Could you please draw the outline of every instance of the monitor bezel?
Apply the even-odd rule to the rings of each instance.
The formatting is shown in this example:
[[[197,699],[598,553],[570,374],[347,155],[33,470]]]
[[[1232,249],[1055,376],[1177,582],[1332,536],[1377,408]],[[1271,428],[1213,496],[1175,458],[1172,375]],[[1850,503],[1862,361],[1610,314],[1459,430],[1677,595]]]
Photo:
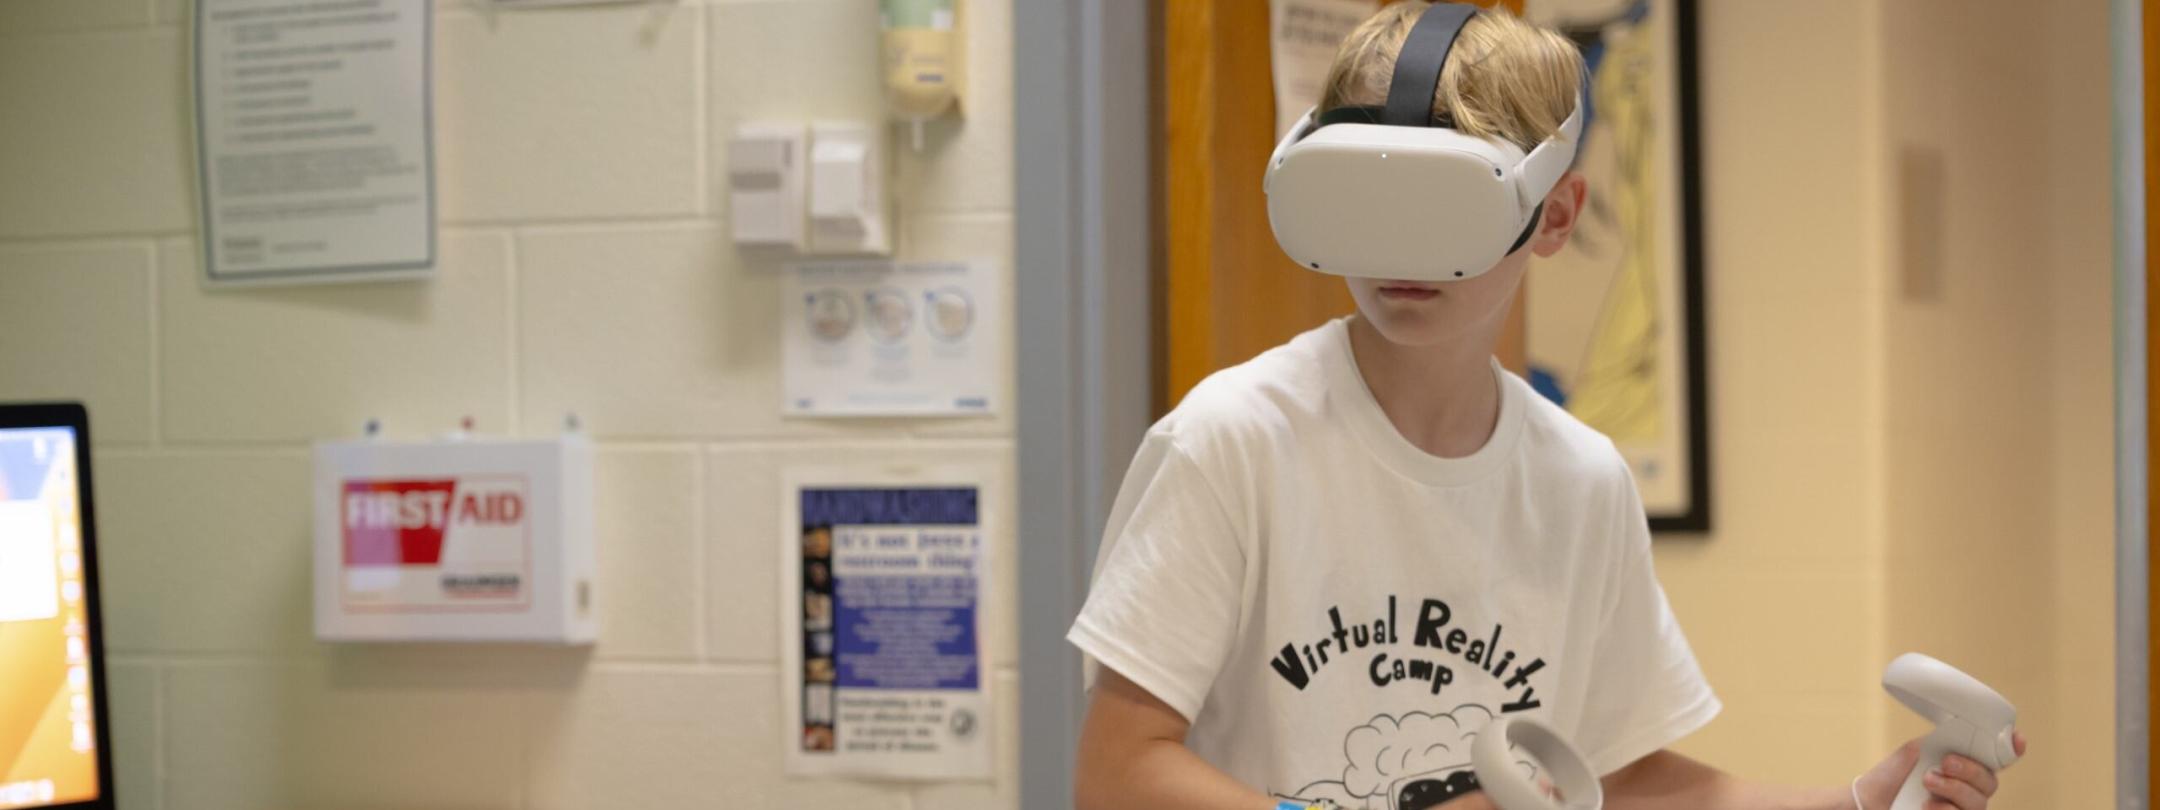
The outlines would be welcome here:
[[[68,428],[73,432],[81,548],[89,669],[98,776],[98,796],[90,800],[59,804],[33,805],[17,810],[114,810],[115,787],[102,629],[102,606],[97,548],[95,508],[90,460],[91,437],[86,408],[78,402],[42,402],[34,403],[0,403],[0,430],[24,428]]]

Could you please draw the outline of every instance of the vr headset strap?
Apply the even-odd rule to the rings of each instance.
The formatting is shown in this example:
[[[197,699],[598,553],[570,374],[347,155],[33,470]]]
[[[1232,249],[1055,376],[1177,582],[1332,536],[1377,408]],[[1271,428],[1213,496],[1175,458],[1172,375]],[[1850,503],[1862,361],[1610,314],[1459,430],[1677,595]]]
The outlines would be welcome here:
[[[1529,221],[1514,242],[1503,255],[1510,255],[1521,249],[1528,241],[1535,232],[1540,222],[1542,213],[1542,200],[1534,208]]]
[[[1400,50],[1392,75],[1382,124],[1398,126],[1428,127],[1432,125],[1434,99],[1447,57],[1462,27],[1478,11],[1477,7],[1463,3],[1441,2],[1433,5],[1420,15]]]
[[[1383,108],[1372,106],[1346,106],[1335,108],[1318,113],[1315,118],[1314,129],[1332,125],[1350,123],[1380,125],[1384,114]]]
[[[1532,150],[1516,168],[1519,179],[1517,189],[1524,205],[1543,198],[1572,164],[1577,151],[1582,129],[1582,112],[1587,92],[1579,92],[1575,102],[1575,108],[1561,126],[1560,131],[1549,137]]]

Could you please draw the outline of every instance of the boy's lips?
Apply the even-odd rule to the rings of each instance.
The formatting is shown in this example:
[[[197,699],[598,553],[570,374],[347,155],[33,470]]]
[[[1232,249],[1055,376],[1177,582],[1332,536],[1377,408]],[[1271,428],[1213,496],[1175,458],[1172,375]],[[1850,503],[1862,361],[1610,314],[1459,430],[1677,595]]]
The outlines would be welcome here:
[[[1439,291],[1432,286],[1420,283],[1391,281],[1383,284],[1379,289],[1380,294],[1384,299],[1407,301],[1423,301],[1437,297]]]

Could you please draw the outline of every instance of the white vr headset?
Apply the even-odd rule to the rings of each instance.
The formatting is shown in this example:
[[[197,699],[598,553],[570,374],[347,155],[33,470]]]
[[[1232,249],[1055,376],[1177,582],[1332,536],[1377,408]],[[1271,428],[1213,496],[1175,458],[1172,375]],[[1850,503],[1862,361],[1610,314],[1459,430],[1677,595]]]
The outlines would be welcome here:
[[[1433,102],[1444,64],[1460,29],[1479,10],[1472,5],[1441,2],[1423,12],[1405,42],[1395,66],[1385,107],[1350,107],[1308,112],[1285,136],[1271,155],[1264,184],[1271,227],[1282,250],[1301,265],[1328,274],[1397,280],[1450,281],[1478,276],[1524,245],[1535,228],[1543,200],[1573,162],[1582,129],[1583,100],[1579,90],[1574,109],[1558,131],[1527,153],[1504,138],[1475,138],[1433,121]]]

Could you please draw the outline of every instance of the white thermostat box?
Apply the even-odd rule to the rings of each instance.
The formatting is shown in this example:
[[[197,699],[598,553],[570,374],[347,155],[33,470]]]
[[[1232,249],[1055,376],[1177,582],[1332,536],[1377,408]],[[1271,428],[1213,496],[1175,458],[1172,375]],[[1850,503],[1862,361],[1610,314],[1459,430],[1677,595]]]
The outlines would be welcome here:
[[[735,243],[751,247],[775,247],[798,251],[805,248],[806,128],[801,124],[755,122],[739,126],[729,149],[729,211]]]
[[[471,641],[582,644],[593,642],[597,628],[591,443],[573,432],[557,439],[502,439],[461,436],[417,443],[369,439],[317,444],[314,455],[315,629],[325,641]]]

